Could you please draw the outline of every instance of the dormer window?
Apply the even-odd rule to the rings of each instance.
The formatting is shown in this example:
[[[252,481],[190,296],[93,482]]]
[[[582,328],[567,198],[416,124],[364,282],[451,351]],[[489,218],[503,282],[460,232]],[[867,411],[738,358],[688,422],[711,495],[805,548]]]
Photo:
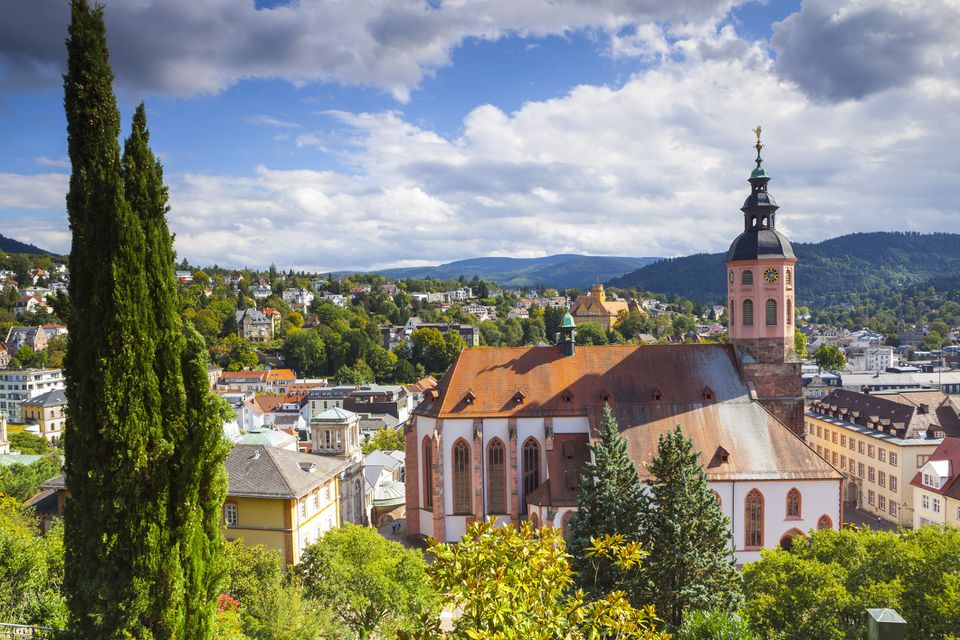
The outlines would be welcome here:
[[[568,389],[561,394],[561,398],[563,402],[567,403],[571,403],[573,399],[573,394]]]
[[[724,447],[718,445],[715,455],[716,459],[721,463],[725,463],[729,460],[730,454]]]
[[[465,394],[463,398],[464,403],[468,405],[472,405],[476,399],[476,395],[471,391],[473,390],[468,390]]]
[[[652,400],[655,402],[661,402],[664,396],[663,392],[657,387],[652,394]]]
[[[513,397],[513,401],[517,404],[522,404],[525,398],[525,394],[522,390],[518,390]]]
[[[601,391],[599,395],[599,401],[602,403],[609,403],[611,400],[611,395],[609,392],[605,391]]]
[[[704,401],[712,401],[715,399],[715,395],[712,389],[707,385],[702,391],[701,396]]]

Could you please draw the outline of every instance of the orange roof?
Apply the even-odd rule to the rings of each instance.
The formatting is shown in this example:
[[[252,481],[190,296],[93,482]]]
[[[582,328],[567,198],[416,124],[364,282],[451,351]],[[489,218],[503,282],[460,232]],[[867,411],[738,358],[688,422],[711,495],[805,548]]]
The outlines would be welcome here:
[[[265,375],[265,371],[226,371],[221,374],[221,379],[225,379],[236,380],[240,379],[257,380],[263,380]]]
[[[295,376],[292,369],[273,369],[267,372],[266,380],[269,382],[273,382],[287,380],[295,380]]]
[[[268,395],[266,396],[256,396],[253,400],[261,412],[269,412],[273,411],[282,404],[283,404],[285,400],[284,396],[273,395],[273,396]]]
[[[679,424],[700,455],[711,480],[750,479],[839,479],[843,476],[781,423],[758,402],[752,400],[740,372],[731,344],[683,344],[679,345],[622,345],[577,347],[575,355],[564,357],[558,347],[464,349],[435,389],[415,411],[417,415],[442,418],[585,416],[594,430],[600,425],[603,404],[610,402],[641,477],[648,475],[645,465],[656,453],[659,436]],[[719,446],[730,454],[724,461],[714,459]]]

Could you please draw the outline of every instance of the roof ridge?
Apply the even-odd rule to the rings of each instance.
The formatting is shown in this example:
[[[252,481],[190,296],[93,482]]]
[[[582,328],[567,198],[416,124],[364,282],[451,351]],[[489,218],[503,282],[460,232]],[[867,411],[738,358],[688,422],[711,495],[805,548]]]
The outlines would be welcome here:
[[[276,452],[280,450],[273,447],[269,447],[264,445],[253,445],[265,449],[265,451],[270,458],[282,480],[291,495],[296,499],[298,498],[297,491],[293,488],[288,479],[281,466],[281,462],[275,455]]]

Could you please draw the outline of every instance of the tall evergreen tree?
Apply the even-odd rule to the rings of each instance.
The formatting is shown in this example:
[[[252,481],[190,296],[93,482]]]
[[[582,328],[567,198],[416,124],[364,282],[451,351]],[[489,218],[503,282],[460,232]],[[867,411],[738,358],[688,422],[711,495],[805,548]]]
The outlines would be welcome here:
[[[68,42],[68,71],[64,79],[69,154],[73,168],[66,202],[72,231],[69,334],[65,370],[71,424],[66,436],[65,474],[70,496],[65,506],[65,584],[74,638],[169,637],[176,626],[169,609],[157,606],[156,594],[173,596],[177,591],[175,551],[169,548],[168,526],[169,492],[168,461],[173,448],[165,436],[159,412],[160,395],[153,367],[153,349],[144,266],[145,241],[143,231],[125,197],[119,146],[119,116],[114,97],[102,8],[91,9],[85,0],[73,0]]]
[[[602,558],[586,558],[585,551],[590,545],[590,537],[598,538],[604,535],[623,534],[628,541],[638,539],[641,525],[642,484],[609,404],[604,406],[600,439],[591,446],[594,462],[586,464],[576,513],[570,521],[571,534],[568,549],[572,556],[572,564],[577,573],[577,584],[586,591],[601,596],[617,588],[619,584],[619,572],[610,561]]]
[[[178,316],[172,238],[166,223],[167,195],[160,166],[150,149],[145,110],[140,104],[121,161],[118,142],[119,122],[114,96],[101,7],[91,11],[86,0],[73,0],[65,91],[72,175],[67,205],[72,229],[70,341],[65,365],[72,426],[67,436],[66,480],[71,496],[66,505],[66,589],[71,612],[70,627],[77,638],[210,638],[216,599],[222,577],[220,511],[226,492],[224,462],[228,448],[222,436],[223,405],[209,393],[206,374],[207,354],[201,336]]]
[[[741,600],[740,577],[734,566],[730,543],[729,520],[723,512],[717,499],[708,487],[706,473],[690,440],[682,432],[678,424],[675,430],[662,435],[659,440],[657,456],[647,467],[651,475],[642,500],[640,542],[648,554],[634,596],[640,601],[653,603],[659,616],[675,628],[679,627],[686,611],[716,609],[734,610]]]

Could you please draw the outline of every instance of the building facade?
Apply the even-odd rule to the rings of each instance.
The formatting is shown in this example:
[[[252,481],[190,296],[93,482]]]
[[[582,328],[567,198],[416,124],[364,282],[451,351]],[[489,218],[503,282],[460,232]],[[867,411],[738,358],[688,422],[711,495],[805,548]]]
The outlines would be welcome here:
[[[62,436],[66,425],[67,398],[63,389],[53,389],[21,403],[21,419],[37,427],[40,435],[56,445]]]
[[[916,508],[910,482],[940,444],[947,433],[960,436],[960,422],[956,406],[950,397],[935,391],[910,391],[882,394],[865,394],[836,390],[829,395],[812,403],[806,413],[807,444],[843,472],[847,479],[844,499],[848,508],[856,507],[889,522],[906,527],[913,526]]]
[[[929,524],[960,527],[960,438],[948,438],[944,439],[927,461],[919,470],[910,483],[914,494],[914,529]]]
[[[602,284],[594,284],[590,291],[578,296],[570,307],[570,313],[576,323],[593,322],[599,323],[604,329],[609,330],[618,320],[619,314],[628,312],[632,310],[641,310],[638,304],[631,305],[625,300],[608,300]]]
[[[6,412],[10,422],[19,424],[22,420],[21,403],[30,400],[48,391],[65,388],[63,373],[60,369],[31,369],[27,370],[8,370],[0,371],[0,412]]]

